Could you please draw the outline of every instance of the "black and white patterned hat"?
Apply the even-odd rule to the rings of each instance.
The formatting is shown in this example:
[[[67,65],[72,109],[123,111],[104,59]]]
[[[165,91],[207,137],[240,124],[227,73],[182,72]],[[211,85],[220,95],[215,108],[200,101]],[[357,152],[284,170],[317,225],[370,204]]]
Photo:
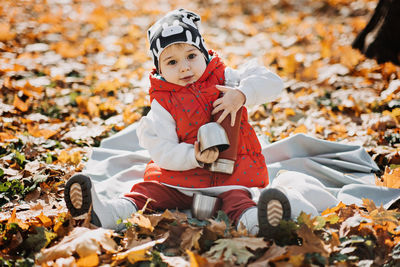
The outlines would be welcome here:
[[[159,57],[164,49],[170,45],[177,43],[187,43],[196,47],[204,54],[207,61],[208,61],[208,53],[204,44],[204,40],[199,32],[200,20],[200,16],[195,13],[182,9],[178,9],[168,13],[148,29],[148,37],[150,45],[150,49],[156,69],[159,71]]]

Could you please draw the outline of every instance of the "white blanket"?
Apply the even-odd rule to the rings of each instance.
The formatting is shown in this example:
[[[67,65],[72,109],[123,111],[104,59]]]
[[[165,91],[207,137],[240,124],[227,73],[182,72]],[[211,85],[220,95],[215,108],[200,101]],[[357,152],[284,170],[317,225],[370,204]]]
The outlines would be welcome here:
[[[269,172],[270,183],[280,170],[288,170],[300,172],[310,175],[318,179],[329,191],[333,195],[346,204],[362,204],[362,198],[368,198],[372,200],[378,205],[383,205],[387,208],[400,198],[400,189],[391,189],[374,185],[374,172],[380,170],[375,163],[364,149],[360,146],[343,144],[321,140],[302,134],[298,134],[271,144],[266,143],[261,136],[260,139]],[[139,146],[136,131],[137,124],[133,124],[111,137],[103,140],[100,147],[93,149],[90,159],[85,167],[84,172],[94,180],[96,189],[103,197],[110,198],[117,197],[129,191],[134,183],[143,181],[143,175],[146,164],[150,161],[149,153]],[[187,193],[200,192],[210,195],[215,195],[233,188],[245,188],[241,186],[222,186],[203,189],[188,189]],[[260,191],[257,187],[248,189],[253,195],[253,199],[257,202]]]

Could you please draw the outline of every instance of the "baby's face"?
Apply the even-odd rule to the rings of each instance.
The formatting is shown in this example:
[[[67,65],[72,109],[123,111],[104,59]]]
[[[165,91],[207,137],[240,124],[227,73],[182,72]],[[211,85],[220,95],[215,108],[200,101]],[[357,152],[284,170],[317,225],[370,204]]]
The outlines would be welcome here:
[[[180,43],[178,44],[174,44],[164,49],[159,58],[160,73],[165,80],[171,83],[183,86],[197,81],[201,77],[207,66],[205,58],[202,52],[194,46],[188,44]]]

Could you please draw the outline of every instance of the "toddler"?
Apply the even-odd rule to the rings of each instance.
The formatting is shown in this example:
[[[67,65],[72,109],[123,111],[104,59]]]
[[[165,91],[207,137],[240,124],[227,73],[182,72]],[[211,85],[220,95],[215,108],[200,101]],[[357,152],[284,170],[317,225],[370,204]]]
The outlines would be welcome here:
[[[251,234],[259,234],[265,236],[275,230],[280,220],[290,218],[290,205],[283,193],[276,189],[263,190],[258,205],[252,200],[249,187],[265,188],[268,183],[268,172],[258,139],[249,122],[246,108],[274,100],[283,89],[283,83],[279,77],[262,66],[247,66],[239,71],[226,66],[214,51],[207,50],[199,30],[200,18],[197,14],[183,9],[179,9],[168,13],[154,24],[147,32],[155,68],[150,75],[150,90],[151,111],[140,120],[137,130],[140,145],[149,151],[152,160],[147,164],[142,182],[134,184],[130,193],[126,193],[123,198],[108,200],[100,200],[89,177],[82,174],[75,175],[67,182],[65,190],[65,200],[68,208],[73,216],[85,214],[92,205],[92,223],[102,228],[119,229],[118,220],[128,218],[134,212],[142,208],[149,198],[153,200],[149,202],[147,208],[152,211],[161,211],[167,209],[191,209],[194,191],[207,188],[221,199],[222,204],[221,208],[236,225],[243,224]],[[204,168],[204,164],[212,163],[218,159],[219,153],[218,148],[211,148],[201,152],[197,140],[197,133],[200,126],[212,121],[213,114],[223,112],[217,122],[221,123],[226,117],[234,126],[236,114],[243,107],[240,123],[237,156],[232,174],[212,172]]]

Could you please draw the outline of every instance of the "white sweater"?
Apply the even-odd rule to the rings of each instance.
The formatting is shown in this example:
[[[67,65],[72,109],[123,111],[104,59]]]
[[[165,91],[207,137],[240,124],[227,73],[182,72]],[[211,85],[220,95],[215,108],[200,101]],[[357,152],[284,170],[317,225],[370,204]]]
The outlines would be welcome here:
[[[194,145],[189,143],[179,142],[178,136],[176,130],[176,123],[170,113],[165,109],[154,99],[151,104],[151,109],[147,116],[142,117],[137,128],[137,133],[139,140],[139,144],[144,148],[148,150],[152,159],[160,168],[177,171],[182,171],[196,168],[200,166],[195,157],[194,149]],[[226,66],[225,73],[225,84],[237,84],[239,90],[244,93],[246,100],[245,107],[251,107],[275,100],[283,89],[283,83],[280,77],[266,69],[264,66],[257,66],[253,64],[245,66],[240,70],[235,70]]]

